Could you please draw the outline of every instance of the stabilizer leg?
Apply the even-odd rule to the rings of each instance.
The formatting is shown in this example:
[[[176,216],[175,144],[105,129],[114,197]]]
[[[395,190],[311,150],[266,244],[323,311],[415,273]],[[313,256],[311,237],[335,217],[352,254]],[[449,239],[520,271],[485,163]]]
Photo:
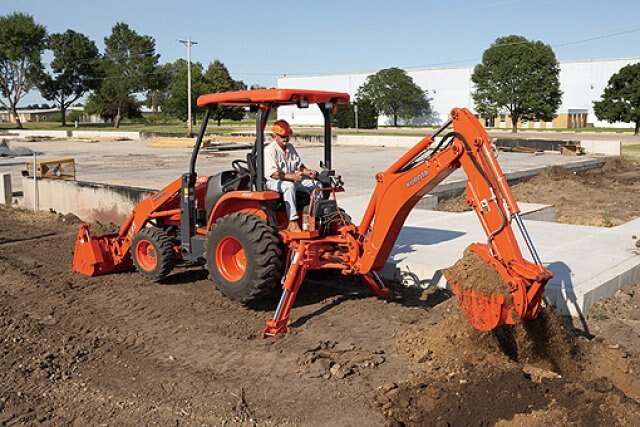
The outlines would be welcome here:
[[[279,303],[273,318],[266,321],[266,327],[262,334],[262,339],[271,336],[275,336],[281,333],[287,333],[291,330],[288,325],[292,308],[297,294],[306,274],[306,270],[304,266],[305,262],[306,245],[300,244],[295,250],[294,257],[286,274],[283,285],[283,292]]]
[[[376,272],[372,271],[362,276],[366,283],[367,287],[371,294],[380,298],[389,299],[393,299],[393,294],[391,290],[387,287],[384,284]]]

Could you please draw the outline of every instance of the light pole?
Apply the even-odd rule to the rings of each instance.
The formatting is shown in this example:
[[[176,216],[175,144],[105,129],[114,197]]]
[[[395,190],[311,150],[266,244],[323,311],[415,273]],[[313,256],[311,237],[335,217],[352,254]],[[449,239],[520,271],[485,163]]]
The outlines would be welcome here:
[[[187,67],[188,75],[188,87],[187,91],[188,99],[188,132],[190,137],[192,133],[192,113],[191,90],[191,46],[198,43],[190,38],[186,40],[179,40],[179,42],[187,46],[187,61],[188,69]]]
[[[358,117],[358,105],[356,104],[354,104],[355,120],[355,124],[356,130],[357,132],[359,128]]]

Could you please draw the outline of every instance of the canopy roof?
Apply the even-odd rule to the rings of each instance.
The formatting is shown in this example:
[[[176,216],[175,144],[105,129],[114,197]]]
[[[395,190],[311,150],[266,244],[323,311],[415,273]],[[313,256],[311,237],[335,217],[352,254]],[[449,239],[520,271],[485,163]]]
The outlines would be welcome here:
[[[347,93],[298,89],[260,89],[256,90],[237,91],[202,95],[198,97],[197,104],[200,108],[211,104],[234,105],[249,105],[254,104],[269,103],[281,105],[292,104],[296,104],[298,100],[305,99],[310,103],[319,103],[332,102],[336,104],[343,103],[348,103],[350,98]]]

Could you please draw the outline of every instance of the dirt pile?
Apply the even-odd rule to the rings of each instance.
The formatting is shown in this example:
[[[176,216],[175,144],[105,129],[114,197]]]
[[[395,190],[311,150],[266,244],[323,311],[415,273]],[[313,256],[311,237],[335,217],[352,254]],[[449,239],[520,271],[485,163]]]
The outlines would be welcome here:
[[[33,156],[34,153],[33,150],[23,147],[17,147],[12,149],[8,142],[2,138],[0,141],[0,157],[10,157],[29,156]]]
[[[549,309],[544,309],[536,321],[504,326],[490,332],[481,332],[472,328],[457,309],[452,316],[435,324],[412,329],[399,336],[398,349],[422,369],[409,381],[385,386],[378,391],[377,404],[388,417],[411,425],[436,424],[441,423],[451,425],[466,424],[471,420],[480,425],[488,425],[525,413],[533,415],[521,419],[542,421],[551,420],[556,424],[595,425],[605,423],[624,425],[631,423],[640,407],[637,401],[628,398],[628,384],[599,376],[602,372],[595,372],[591,378],[584,371],[607,353],[598,342],[591,342],[569,330],[561,317]],[[586,411],[567,412],[574,405],[589,407]],[[446,400],[446,396],[457,396],[453,401]]]
[[[573,172],[563,167],[555,167],[525,182],[513,185],[512,191],[517,201],[553,205],[556,209],[557,221],[562,223],[611,227],[635,219],[640,211],[640,163],[620,159],[607,160],[603,167],[585,172]],[[462,212],[470,210],[466,202],[465,194],[457,197],[439,201],[438,211]]]
[[[486,262],[475,252],[466,248],[462,258],[458,260],[455,264],[444,272],[449,281],[464,290],[476,290],[487,296],[494,294],[503,295],[508,302],[511,298],[511,294],[509,288],[495,268]]]
[[[563,425],[586,426],[608,425],[623,426],[635,425],[640,407],[637,402],[626,397],[624,393],[605,380],[591,380],[583,382],[572,382],[560,377],[535,379],[527,372],[516,366],[498,367],[480,364],[470,365],[467,369],[447,375],[435,375],[431,373],[420,373],[409,381],[384,385],[378,392],[376,403],[391,421],[397,425],[418,426],[494,425],[501,422],[505,425]]]
[[[579,368],[576,364],[581,359],[576,337],[567,330],[562,319],[550,309],[543,309],[535,322],[522,322],[515,325],[504,325],[489,332],[479,331],[470,326],[459,309],[454,308],[452,316],[435,325],[409,330],[401,336],[399,343],[400,350],[416,362],[449,366],[454,369],[468,363],[490,362],[498,364],[513,362],[531,366],[557,374],[567,376],[579,373]]]

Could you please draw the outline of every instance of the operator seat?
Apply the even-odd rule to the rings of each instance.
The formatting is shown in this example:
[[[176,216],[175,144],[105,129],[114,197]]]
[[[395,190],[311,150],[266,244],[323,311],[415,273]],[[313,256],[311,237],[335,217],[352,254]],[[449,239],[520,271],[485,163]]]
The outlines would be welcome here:
[[[237,191],[250,190],[250,177],[246,174],[232,170],[227,170],[211,176],[208,178],[205,197],[206,219],[210,218],[213,209],[221,197],[226,193],[232,191]]]

